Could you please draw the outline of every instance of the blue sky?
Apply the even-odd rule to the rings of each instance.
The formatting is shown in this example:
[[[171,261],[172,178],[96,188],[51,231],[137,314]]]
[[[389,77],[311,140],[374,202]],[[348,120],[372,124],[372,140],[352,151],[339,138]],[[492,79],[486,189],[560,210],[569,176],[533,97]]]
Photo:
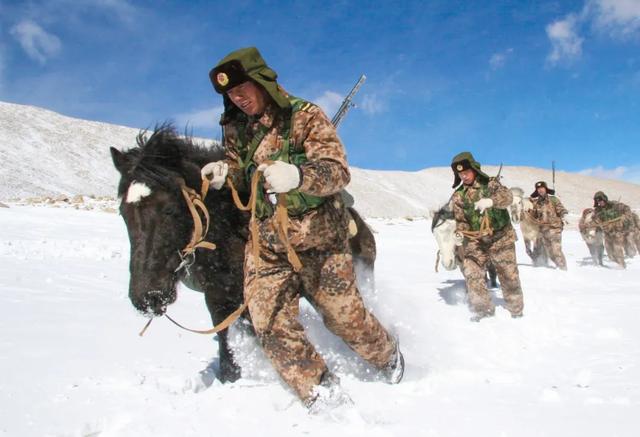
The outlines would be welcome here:
[[[559,169],[613,177],[640,183],[640,0],[512,1],[481,2],[448,0],[440,1],[188,1],[64,0],[15,2],[0,0],[0,100],[44,107],[66,115],[143,128],[171,118],[181,130],[188,122],[197,136],[219,137],[217,121],[222,102],[208,81],[208,70],[224,55],[237,48],[256,45],[279,75],[280,83],[293,94],[320,103],[330,116],[362,72],[368,77],[339,132],[345,144],[351,165],[376,169],[412,170],[449,164],[452,155],[470,149],[482,163],[549,167],[553,159]]]

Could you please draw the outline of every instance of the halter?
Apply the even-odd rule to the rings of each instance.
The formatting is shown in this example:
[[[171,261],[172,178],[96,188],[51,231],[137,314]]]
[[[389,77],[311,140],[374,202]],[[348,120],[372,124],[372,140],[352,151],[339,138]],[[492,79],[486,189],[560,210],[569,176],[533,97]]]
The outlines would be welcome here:
[[[194,229],[191,240],[180,253],[182,261],[176,270],[176,272],[184,268],[188,269],[195,261],[195,249],[199,248],[216,249],[215,244],[204,241],[209,226],[209,215],[203,200],[209,188],[209,182],[206,178],[202,181],[201,194],[181,183],[181,190],[194,221]],[[262,175],[262,171],[255,171],[251,181],[251,195],[247,205],[243,205],[235,188],[228,177],[227,182],[232,191],[232,195],[234,202],[239,209],[245,211],[251,211],[252,248],[256,262],[258,265],[260,247],[257,220],[255,216],[257,197],[258,182]],[[287,250],[287,258],[296,272],[302,270],[302,263],[288,240],[288,217],[285,194],[279,193],[276,211],[277,228],[280,237]],[[252,294],[231,314],[215,327],[207,330],[199,330],[187,328],[174,320],[165,312],[164,316],[177,326],[191,332],[201,334],[214,334],[227,328],[238,319],[247,307],[254,295]],[[151,317],[139,334],[139,336],[143,336],[153,319]],[[206,219],[206,226],[202,227],[202,222],[198,213],[198,208]]]
[[[187,244],[179,253],[181,262],[174,272],[177,273],[183,269],[186,269],[187,274],[190,275],[189,268],[195,261],[195,249],[202,248],[212,250],[216,250],[216,244],[204,240],[208,232],[210,221],[210,217],[204,201],[209,189],[209,181],[203,178],[200,194],[191,188],[186,186],[183,180],[179,181],[181,192],[184,198],[194,223],[194,227],[190,241]],[[200,214],[200,212],[205,219],[204,227]]]

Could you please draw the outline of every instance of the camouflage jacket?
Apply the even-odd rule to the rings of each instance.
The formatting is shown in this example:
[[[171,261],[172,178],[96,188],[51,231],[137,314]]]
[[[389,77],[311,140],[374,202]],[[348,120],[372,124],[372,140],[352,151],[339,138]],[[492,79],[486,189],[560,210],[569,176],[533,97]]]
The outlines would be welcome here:
[[[308,161],[300,166],[302,181],[298,191],[327,199],[322,205],[300,216],[290,217],[289,230],[289,239],[295,250],[323,249],[336,244],[336,240],[347,239],[348,215],[339,192],[351,181],[344,148],[333,125],[321,109],[315,105],[308,105],[305,109],[295,112],[291,124],[291,151],[304,151]],[[276,109],[269,105],[261,117],[250,117],[245,127],[244,137],[251,139],[261,125],[270,128],[259,144],[252,160],[258,165],[270,159],[282,146],[283,140],[281,133],[283,122],[277,115]],[[245,159],[246,150],[241,150],[237,125],[231,122],[224,127],[224,145],[229,165],[229,175],[240,192],[248,193],[249,189],[243,170],[238,167],[238,158]],[[274,216],[259,220],[260,235],[263,246],[275,252],[284,252],[285,248],[278,236]]]
[[[531,212],[533,218],[545,224],[545,226],[551,229],[563,229],[563,218],[568,212],[561,202],[559,198],[553,195],[547,195],[545,196],[540,196],[530,199],[533,205]]]
[[[468,231],[472,229],[472,225],[467,213],[465,211],[465,202],[476,202],[483,197],[483,193],[488,191],[489,196],[493,201],[493,207],[489,209],[498,209],[505,210],[509,208],[512,202],[513,198],[512,192],[495,178],[491,178],[486,185],[482,184],[476,179],[473,185],[469,186],[465,186],[455,191],[452,197],[453,212],[457,231]],[[515,242],[515,233],[509,221],[506,225],[496,236],[493,240],[501,238],[505,236]]]
[[[596,224],[602,227],[603,231],[608,233],[615,232],[625,232],[634,228],[635,226],[633,214],[629,206],[623,203],[615,201],[608,201],[604,207],[595,207],[594,220]]]

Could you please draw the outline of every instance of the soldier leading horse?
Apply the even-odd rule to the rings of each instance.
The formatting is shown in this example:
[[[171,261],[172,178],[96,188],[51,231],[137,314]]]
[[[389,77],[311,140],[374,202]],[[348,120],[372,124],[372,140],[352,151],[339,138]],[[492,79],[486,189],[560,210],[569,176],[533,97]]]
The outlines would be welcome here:
[[[189,139],[178,136],[170,125],[162,125],[148,139],[141,133],[137,139],[137,146],[125,152],[110,148],[113,162],[121,177],[118,188],[118,195],[121,200],[120,213],[127,227],[130,243],[130,270],[129,297],[135,308],[148,317],[162,316],[177,297],[177,285],[180,280],[190,288],[203,292],[213,324],[217,325],[242,304],[244,247],[247,240],[249,215],[237,209],[228,190],[211,190],[203,201],[211,219],[204,239],[217,245],[215,250],[197,249],[189,260],[180,253],[190,241],[194,227],[194,222],[181,188],[199,191],[202,183],[200,169],[207,163],[225,158],[220,147],[207,148],[195,144]],[[369,229],[354,210],[350,209],[358,232],[351,242],[353,254],[371,268],[375,259],[375,240]],[[218,333],[219,351],[219,371],[217,376],[222,382],[235,381],[240,377],[240,367],[234,360],[229,346],[226,329]]]

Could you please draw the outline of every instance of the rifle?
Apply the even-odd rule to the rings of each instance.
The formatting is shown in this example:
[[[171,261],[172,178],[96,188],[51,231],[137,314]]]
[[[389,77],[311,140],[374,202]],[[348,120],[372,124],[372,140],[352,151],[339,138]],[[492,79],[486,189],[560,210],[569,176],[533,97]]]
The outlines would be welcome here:
[[[350,108],[354,107],[355,105],[352,101],[353,98],[366,79],[366,75],[362,74],[357,82],[343,101],[341,105],[331,121],[333,125],[337,128],[340,123]]]
[[[555,161],[552,161],[552,188],[555,192]]]
[[[501,176],[501,172],[503,168],[503,163],[501,162],[498,173],[497,173],[496,178],[499,182]]]

